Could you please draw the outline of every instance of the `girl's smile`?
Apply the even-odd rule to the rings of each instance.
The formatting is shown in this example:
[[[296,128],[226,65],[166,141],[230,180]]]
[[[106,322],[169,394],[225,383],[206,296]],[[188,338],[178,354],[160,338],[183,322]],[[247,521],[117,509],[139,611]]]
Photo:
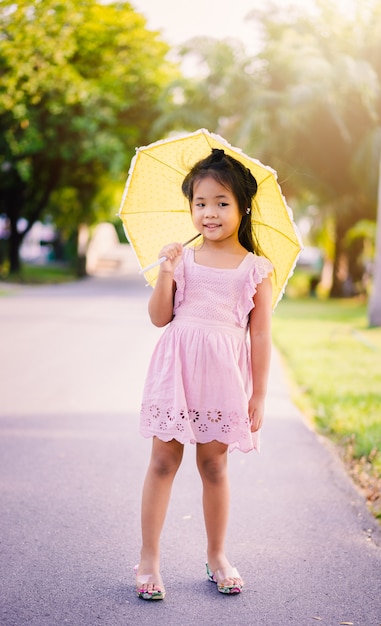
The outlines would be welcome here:
[[[208,176],[194,183],[194,193],[191,208],[193,221],[196,228],[205,238],[215,241],[221,241],[231,237],[238,237],[238,232],[241,220],[241,216],[236,198],[231,191],[219,183],[212,176]]]

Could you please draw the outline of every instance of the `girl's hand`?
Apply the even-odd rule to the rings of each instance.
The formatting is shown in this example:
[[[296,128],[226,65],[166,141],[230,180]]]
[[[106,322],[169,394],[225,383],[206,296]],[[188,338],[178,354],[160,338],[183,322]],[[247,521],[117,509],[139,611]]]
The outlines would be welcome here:
[[[174,273],[174,271],[181,260],[183,251],[183,245],[180,243],[172,243],[163,247],[159,253],[158,258],[165,257],[167,260],[161,263],[160,268],[160,272],[169,273]]]
[[[264,418],[264,414],[265,402],[264,398],[259,398],[254,395],[253,394],[249,401],[249,405],[248,409],[251,429],[251,432],[257,432],[262,426]]]

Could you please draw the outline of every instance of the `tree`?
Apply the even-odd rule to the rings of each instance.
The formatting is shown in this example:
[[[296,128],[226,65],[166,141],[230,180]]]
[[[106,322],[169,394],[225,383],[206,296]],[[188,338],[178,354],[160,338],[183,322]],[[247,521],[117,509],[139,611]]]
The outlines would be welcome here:
[[[0,36],[0,211],[8,216],[11,230],[9,255],[11,271],[19,271],[19,244],[35,222],[48,212],[63,226],[73,230],[79,223],[93,221],[93,199],[108,177],[126,176],[129,159],[135,147],[146,142],[150,135],[150,128],[159,112],[157,103],[161,90],[175,74],[174,66],[166,60],[168,46],[157,38],[157,34],[146,30],[144,18],[133,11],[128,2],[114,2],[104,5],[93,0],[2,0],[0,7],[1,30]],[[17,232],[21,217],[25,217],[27,225],[22,232]]]
[[[378,213],[376,239],[376,249],[374,265],[374,272],[373,291],[370,299],[368,317],[369,315],[369,322],[371,326],[381,326],[381,157],[380,155],[379,166],[378,200]]]
[[[156,132],[162,135],[175,129],[182,130],[193,130],[202,127],[223,133],[224,127],[235,114],[237,107],[237,98],[249,97],[250,91],[249,85],[250,77],[247,66],[253,62],[247,57],[243,45],[235,40],[220,41],[211,37],[198,37],[190,40],[179,47],[178,52],[180,59],[185,59],[194,69],[194,74],[190,77],[180,76],[173,82],[169,84],[162,96],[162,112],[156,121],[154,127]]]
[[[356,267],[356,260],[362,248],[347,245],[347,233],[360,219],[375,219],[377,163],[374,158],[376,137],[381,120],[380,102],[381,86],[380,63],[381,46],[378,35],[381,19],[379,3],[370,1],[366,6],[353,3],[352,10],[345,15],[335,3],[319,0],[312,15],[278,11],[269,16],[258,10],[254,16],[261,21],[264,32],[264,49],[260,56],[265,64],[268,89],[274,105],[269,107],[270,126],[276,138],[276,151],[282,155],[280,163],[289,184],[294,180],[294,191],[311,189],[323,213],[334,217],[335,239],[334,272],[331,296],[349,295],[347,279],[354,277],[340,275],[338,270],[344,258],[349,269]],[[268,150],[275,149],[270,135]],[[285,172],[284,163],[291,164]]]
[[[178,117],[184,124],[193,119],[196,107],[199,126],[209,123],[208,127],[222,133],[229,141],[273,166],[278,171],[284,193],[301,204],[307,199],[318,206],[324,222],[329,219],[334,228],[334,280],[331,295],[339,296],[348,294],[348,280],[337,271],[344,258],[349,269],[356,267],[362,246],[348,244],[347,232],[361,219],[375,219],[376,201],[377,162],[374,157],[381,118],[380,104],[381,82],[380,66],[381,50],[379,35],[381,24],[380,5],[375,0],[354,7],[354,12],[345,15],[336,4],[325,0],[317,0],[314,15],[268,3],[253,11],[252,17],[261,28],[262,50],[253,58],[248,58],[237,44],[210,40],[190,42],[182,51],[199,59],[200,77],[182,89]]]

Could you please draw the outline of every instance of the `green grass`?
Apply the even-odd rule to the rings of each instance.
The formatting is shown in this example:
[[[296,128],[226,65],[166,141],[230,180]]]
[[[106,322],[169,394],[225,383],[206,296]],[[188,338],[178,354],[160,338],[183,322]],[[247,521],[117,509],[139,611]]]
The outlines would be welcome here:
[[[45,284],[54,284],[68,282],[78,279],[77,278],[74,272],[69,266],[63,265],[53,265],[55,264],[41,265],[23,264],[22,268],[19,274],[8,275],[4,280],[5,283],[9,282],[13,283],[22,284],[38,285]]]
[[[275,344],[283,356],[292,379],[296,383],[294,399],[304,413],[310,417],[318,430],[329,437],[345,451],[345,455],[353,464],[358,458],[371,467],[371,472],[381,480],[381,328],[370,328],[368,324],[366,304],[355,299],[345,300],[321,300],[309,298],[294,300],[285,298],[278,306],[273,317],[273,335]]]

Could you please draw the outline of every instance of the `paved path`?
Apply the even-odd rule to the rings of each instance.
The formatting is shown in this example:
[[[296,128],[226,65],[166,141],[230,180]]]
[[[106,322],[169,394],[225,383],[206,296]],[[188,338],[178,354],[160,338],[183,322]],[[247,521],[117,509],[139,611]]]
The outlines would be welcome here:
[[[229,555],[247,581],[244,593],[237,597],[223,597],[204,575],[205,543],[200,501],[201,487],[194,461],[194,446],[188,447],[176,481],[163,537],[163,575],[168,591],[166,601],[152,605],[138,600],[134,594],[132,568],[138,558],[140,493],[151,444],[137,435],[139,404],[147,362],[160,331],[150,325],[145,308],[149,292],[137,278],[90,279],[70,285],[18,289],[0,299],[0,482],[1,532],[0,538],[1,626],[149,626],[217,625],[300,626],[353,624],[357,626],[381,626],[381,532],[329,446],[311,431],[290,400],[277,354],[273,357],[267,419],[263,432],[261,455],[234,453],[229,456],[232,490],[232,504],[229,531]]]

